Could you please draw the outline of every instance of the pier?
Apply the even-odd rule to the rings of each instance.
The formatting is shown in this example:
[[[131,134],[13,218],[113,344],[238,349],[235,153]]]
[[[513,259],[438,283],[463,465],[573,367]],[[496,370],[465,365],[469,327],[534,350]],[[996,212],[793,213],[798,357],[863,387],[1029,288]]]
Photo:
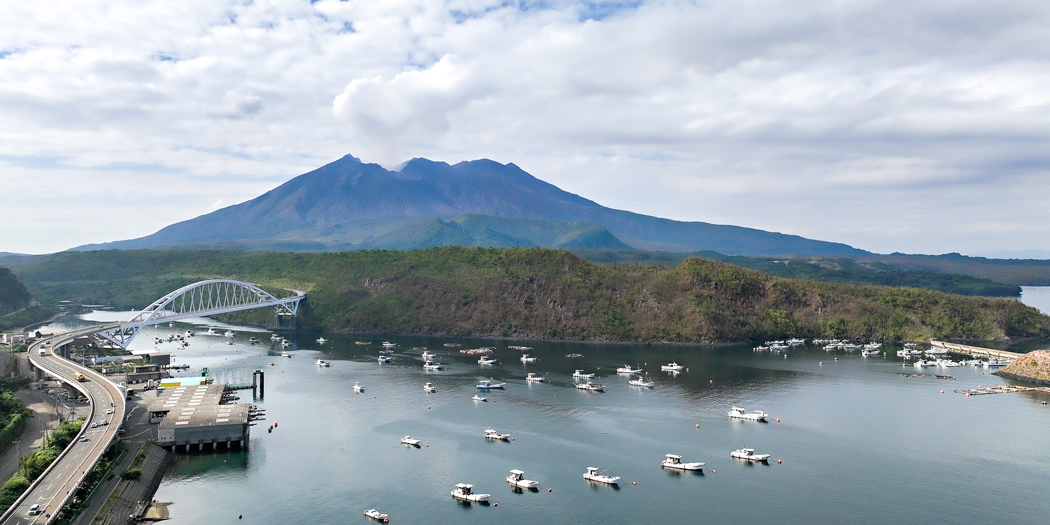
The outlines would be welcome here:
[[[953,353],[968,355],[974,357],[980,357],[997,358],[1013,360],[1022,356],[1022,354],[1006,351],[959,344],[939,341],[930,341],[931,346],[946,349]]]
[[[1050,393],[1050,387],[1032,387],[997,385],[998,386],[972,389],[962,389],[954,390],[955,393],[964,394],[967,396],[976,395],[984,395],[1010,393],[1029,392],[1043,392]]]

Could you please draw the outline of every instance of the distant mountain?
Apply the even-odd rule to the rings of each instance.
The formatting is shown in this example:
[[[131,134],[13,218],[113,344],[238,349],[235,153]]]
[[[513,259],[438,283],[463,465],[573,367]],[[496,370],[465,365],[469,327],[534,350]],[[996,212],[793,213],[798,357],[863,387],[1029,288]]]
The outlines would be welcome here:
[[[223,248],[316,251],[372,248],[411,249],[444,245],[487,246],[534,246],[588,249],[634,249],[686,252],[708,250],[730,255],[794,255],[861,256],[869,253],[841,244],[735,226],[676,221],[608,208],[539,180],[514,165],[485,160],[462,162],[455,165],[418,158],[408,162],[397,172],[348,156],[295,178],[257,198],[169,226],[149,236],[131,240],[81,246],[77,250],[156,248]]]

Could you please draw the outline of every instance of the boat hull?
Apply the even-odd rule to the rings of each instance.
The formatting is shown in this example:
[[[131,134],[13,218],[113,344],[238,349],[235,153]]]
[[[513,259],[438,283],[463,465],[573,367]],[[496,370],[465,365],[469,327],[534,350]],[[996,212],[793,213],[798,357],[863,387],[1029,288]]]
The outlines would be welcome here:
[[[663,468],[686,471],[702,471],[705,464],[703,463],[685,463],[671,464],[673,463],[662,462],[661,464]]]

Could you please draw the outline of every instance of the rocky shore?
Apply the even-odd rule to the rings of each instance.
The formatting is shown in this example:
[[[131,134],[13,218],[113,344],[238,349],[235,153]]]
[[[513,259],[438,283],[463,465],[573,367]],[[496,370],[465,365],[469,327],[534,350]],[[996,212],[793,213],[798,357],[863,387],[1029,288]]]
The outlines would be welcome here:
[[[1046,350],[1039,350],[1028,353],[1017,359],[1014,362],[994,374],[1009,379],[1045,385],[1050,385],[1050,351]]]

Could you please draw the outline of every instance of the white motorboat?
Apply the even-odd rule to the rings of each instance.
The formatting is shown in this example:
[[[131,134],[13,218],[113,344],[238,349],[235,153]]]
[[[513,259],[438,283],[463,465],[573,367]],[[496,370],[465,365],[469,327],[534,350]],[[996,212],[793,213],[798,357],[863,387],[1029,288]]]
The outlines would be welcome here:
[[[428,393],[432,393],[436,392],[436,389],[432,383],[428,382],[423,386],[424,391]]]
[[[322,367],[331,367],[330,363],[322,359],[318,359],[315,361],[315,365]]]
[[[875,349],[864,349],[861,353],[863,357],[872,357],[877,356],[881,354],[881,350]]]
[[[254,337],[250,337],[247,342],[250,344],[259,344],[260,342],[260,340]]]
[[[702,462],[698,462],[682,463],[680,455],[672,454],[666,454],[666,459],[661,462],[662,467],[680,470],[691,471],[701,471],[706,464]]]
[[[478,364],[483,366],[488,365],[492,365],[496,363],[497,361],[496,359],[482,356],[478,361]]]
[[[316,340],[319,344],[324,344],[329,341],[328,340],[322,337],[321,337]]]
[[[527,354],[523,354],[521,358],[520,358],[523,363],[529,363],[536,362],[538,358],[532,357],[531,357],[526,353]]]
[[[573,377],[575,378],[586,379],[594,378],[596,376],[593,373],[587,374],[582,370],[575,370],[575,371],[572,376]]]
[[[918,368],[927,367],[936,365],[936,362],[931,360],[924,360],[920,359],[914,363],[914,366]]]
[[[432,360],[432,359],[436,357],[436,354],[425,350],[425,351],[422,352],[421,357],[426,361]]]
[[[226,337],[231,338],[236,336],[236,333],[228,330],[223,334],[225,338]]]
[[[273,341],[277,341],[282,339],[282,337],[275,333],[273,333],[270,338],[272,342]]]
[[[423,364],[423,369],[428,370],[435,371],[444,369],[444,367],[441,363],[431,362],[427,362]]]
[[[363,512],[365,516],[377,521],[385,523],[389,523],[389,518],[388,514],[382,513],[375,509],[370,509]]]
[[[574,385],[577,389],[595,392],[604,392],[604,386],[601,384],[597,384],[590,381],[585,382],[587,383],[578,383]]]
[[[684,368],[683,366],[673,362],[666,365],[661,365],[661,371],[670,372],[681,372]]]
[[[214,328],[209,328],[206,332],[207,335],[218,335],[218,334]]]
[[[773,344],[769,346],[769,350],[778,352],[782,351],[787,350],[790,348],[788,345],[778,344]]]
[[[545,378],[541,376],[536,376],[535,373],[530,372],[526,374],[528,376],[524,379],[528,382],[544,382]]]
[[[235,344],[231,341],[233,340],[228,340],[224,343],[228,345],[232,345]],[[183,343],[184,346],[188,346],[188,343]]]
[[[294,344],[290,341],[286,340],[282,340],[281,342],[281,346],[285,348],[292,346]]]
[[[639,378],[637,379],[633,379],[629,381],[629,385],[634,386],[648,388],[654,388],[655,383],[647,380],[643,378]]]
[[[922,356],[923,352],[919,350],[909,348],[905,348],[905,349],[897,351],[897,356],[905,359],[909,359]]]
[[[524,479],[524,472],[517,469],[510,470],[510,475],[506,478],[508,483],[516,487],[526,489],[535,489],[539,486],[539,481]]]
[[[941,367],[957,367],[962,366],[956,362],[949,359],[941,359],[937,361],[937,365]]]
[[[293,355],[287,352],[280,352],[279,356],[282,357],[292,358],[293,356]]]
[[[865,344],[863,348],[866,350],[874,350],[879,349],[883,346],[882,345],[881,343],[873,342],[871,343]]]
[[[753,449],[747,448],[743,448],[734,451],[730,454],[732,458],[746,460],[754,462],[766,462],[770,458],[770,454],[755,454]]]
[[[476,386],[477,389],[485,390],[494,389],[504,389],[505,383],[495,383],[490,380],[480,380]]]
[[[642,373],[643,370],[639,368],[634,370],[630,365],[625,365],[622,367],[620,367],[616,370],[618,374],[637,374]]]
[[[805,339],[801,339],[794,338],[787,340],[787,344],[792,346],[796,346],[800,345],[805,344]]]
[[[401,443],[407,445],[412,446],[416,446],[416,447],[420,446],[421,440],[412,438],[407,435],[401,439]]]
[[[767,351],[771,349],[767,346],[758,346],[754,348],[754,351]]]
[[[946,349],[941,347],[932,347],[925,352],[932,356],[943,356],[948,354],[950,352]]]
[[[859,349],[860,347],[857,345],[849,343],[839,345],[845,350],[850,351]]]
[[[386,356],[378,356],[377,360],[379,364],[388,364],[391,362],[391,358]]]
[[[987,368],[994,367],[1000,367],[1005,366],[1011,363],[1011,361],[1006,359],[994,358],[990,358],[989,360],[984,362],[983,366]]]
[[[397,343],[393,343],[388,341],[385,341],[381,343],[382,346],[386,348],[392,348],[397,346]]]
[[[587,467],[587,472],[583,475],[583,479],[594,482],[613,485],[618,484],[621,478],[618,476],[612,476],[604,475],[598,467]]]
[[[187,337],[191,337],[195,336],[194,332],[190,330],[186,330],[185,334],[183,334]]]
[[[481,494],[473,493],[473,485],[460,483],[456,485],[456,489],[451,492],[452,497],[459,500],[471,502],[479,502],[477,503],[487,502],[490,496],[489,494]]]
[[[525,351],[526,350],[532,350],[533,348],[534,347],[524,346],[508,346],[509,349],[521,350]]]
[[[363,393],[366,389],[357,382],[355,382],[353,386],[353,391],[359,393]]]
[[[487,400],[486,398],[481,396],[477,394],[476,394],[472,396],[472,400],[477,401],[486,402]]]
[[[750,413],[745,412],[745,410],[734,406],[730,412],[729,410],[728,417],[733,418],[756,421],[766,421],[768,414],[757,410]]]
[[[497,440],[504,441],[508,441],[512,438],[510,434],[503,434],[493,429],[486,429],[484,432],[484,437],[487,439]]]

